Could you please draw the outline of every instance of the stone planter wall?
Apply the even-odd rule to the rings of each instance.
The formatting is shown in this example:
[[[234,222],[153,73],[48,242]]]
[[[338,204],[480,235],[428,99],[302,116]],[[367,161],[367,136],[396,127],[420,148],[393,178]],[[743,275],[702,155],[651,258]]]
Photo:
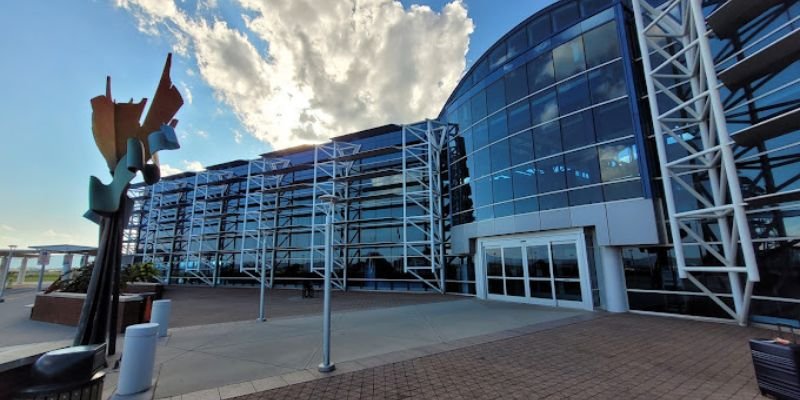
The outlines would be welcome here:
[[[122,290],[122,292],[130,294],[147,293],[155,293],[155,300],[159,300],[163,298],[164,285],[160,283],[147,283],[138,282],[134,283],[127,283],[125,289]]]
[[[31,312],[30,320],[39,321],[73,326],[77,326],[80,318],[81,311],[85,298],[86,294],[74,293],[55,292],[48,294],[38,294]],[[127,326],[147,321],[142,321],[143,311],[143,297],[134,295],[132,296],[120,296],[118,314],[118,323],[117,332],[122,333]]]

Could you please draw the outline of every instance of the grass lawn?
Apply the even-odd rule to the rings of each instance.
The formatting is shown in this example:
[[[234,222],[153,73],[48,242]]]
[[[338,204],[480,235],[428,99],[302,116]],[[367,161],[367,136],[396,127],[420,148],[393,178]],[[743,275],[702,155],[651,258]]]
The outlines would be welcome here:
[[[39,269],[33,270],[29,269],[26,273],[25,279],[25,283],[37,283],[39,275]],[[52,282],[56,280],[60,275],[60,271],[56,270],[46,270],[43,281],[46,282]],[[9,271],[8,282],[9,286],[16,284],[18,272],[16,271]]]

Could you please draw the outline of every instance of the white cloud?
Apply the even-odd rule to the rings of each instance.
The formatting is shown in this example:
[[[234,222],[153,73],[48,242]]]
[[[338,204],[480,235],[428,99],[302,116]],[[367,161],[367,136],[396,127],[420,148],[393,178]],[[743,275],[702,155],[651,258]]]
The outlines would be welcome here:
[[[9,225],[5,224],[0,224],[0,230],[7,232],[13,232],[17,230],[13,227]]]
[[[200,129],[202,130],[198,130],[194,133],[198,136],[202,138],[208,138],[209,134],[204,130]]]
[[[396,0],[367,0],[355,2],[300,0],[239,0],[248,32],[241,32],[222,20],[185,12],[176,6],[173,0],[116,0],[116,4],[135,15],[140,31],[151,35],[164,34],[171,36],[175,51],[195,57],[200,75],[213,90],[216,97],[227,104],[252,135],[278,148],[324,140],[331,136],[392,122],[403,123],[435,116],[465,69],[465,58],[473,25],[461,0],[453,0],[437,12],[426,6],[413,5],[407,8]],[[262,44],[249,38],[257,38],[269,44],[269,54],[264,53]]]
[[[234,130],[234,139],[235,143],[240,144],[241,144],[243,138],[243,134],[238,130]]]
[[[168,164],[162,164],[159,166],[161,174],[162,177],[167,176],[175,175],[184,172],[184,171],[178,168],[173,167]]]
[[[202,163],[197,161],[182,160],[183,168],[175,167],[168,164],[160,164],[160,169],[162,177],[174,175],[182,173],[187,171],[191,171],[195,172],[204,170]]]
[[[182,88],[182,93],[188,104],[192,104],[193,102],[193,97],[190,88],[185,82],[181,81],[180,84]]]
[[[186,171],[200,171],[204,170],[204,168],[202,164],[198,161],[191,161],[183,160],[183,163]]]

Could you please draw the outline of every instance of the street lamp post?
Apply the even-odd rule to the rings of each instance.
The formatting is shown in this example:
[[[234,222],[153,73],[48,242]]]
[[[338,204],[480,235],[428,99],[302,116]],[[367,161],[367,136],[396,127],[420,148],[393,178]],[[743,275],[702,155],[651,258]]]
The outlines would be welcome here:
[[[333,265],[333,226],[335,209],[335,205],[339,198],[334,195],[324,195],[319,198],[320,201],[328,203],[328,207],[326,207],[326,218],[324,244],[325,248],[324,267],[324,283],[323,306],[323,332],[322,355],[322,361],[318,368],[319,372],[330,372],[336,369],[330,358],[331,315],[331,277]]]
[[[8,276],[14,251],[17,246],[15,245],[9,245],[9,253],[6,257],[3,268],[2,275],[0,283],[0,303],[5,301],[3,297],[6,286],[6,283]]]

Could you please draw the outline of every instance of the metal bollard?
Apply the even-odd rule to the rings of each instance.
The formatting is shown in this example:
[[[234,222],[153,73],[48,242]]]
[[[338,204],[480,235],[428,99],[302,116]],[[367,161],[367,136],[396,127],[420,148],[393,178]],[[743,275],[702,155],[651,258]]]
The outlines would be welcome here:
[[[167,336],[171,311],[171,300],[166,299],[164,300],[157,300],[153,301],[152,305],[150,322],[159,324],[158,332],[158,336],[161,337]]]
[[[155,322],[128,326],[125,333],[125,339],[116,394],[123,396],[142,392],[147,390],[151,387],[155,360],[158,326]]]

